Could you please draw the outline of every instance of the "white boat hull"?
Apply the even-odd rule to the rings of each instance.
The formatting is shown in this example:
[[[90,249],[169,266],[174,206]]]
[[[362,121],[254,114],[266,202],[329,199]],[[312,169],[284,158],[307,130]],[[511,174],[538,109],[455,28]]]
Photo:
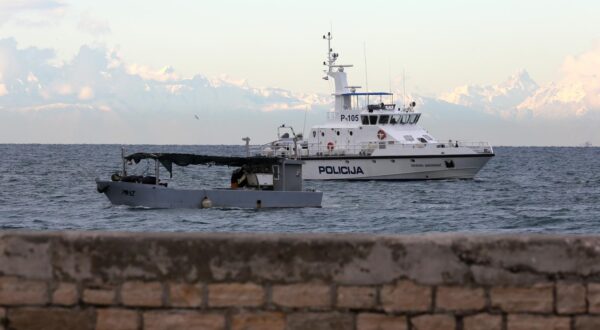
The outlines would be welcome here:
[[[422,180],[445,179],[472,179],[489,160],[494,154],[475,154],[473,155],[433,156],[415,156],[357,157],[348,156],[342,157],[304,158],[303,175],[305,180]]]
[[[284,208],[307,207],[321,207],[322,197],[322,192],[304,191],[283,191],[261,190],[231,189],[212,189],[194,190],[174,189],[158,185],[124,182],[103,181],[97,180],[97,187],[98,191],[105,194],[112,204],[138,207],[159,208],[204,208],[208,206],[202,203],[206,197],[210,202],[210,207],[227,208]]]

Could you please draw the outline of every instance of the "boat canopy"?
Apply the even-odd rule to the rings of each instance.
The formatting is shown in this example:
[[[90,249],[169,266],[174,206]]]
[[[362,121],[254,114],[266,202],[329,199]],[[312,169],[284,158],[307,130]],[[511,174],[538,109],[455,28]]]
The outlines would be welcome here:
[[[123,157],[128,161],[132,161],[138,164],[141,160],[148,159],[153,159],[158,161],[167,169],[172,177],[172,165],[174,164],[179,166],[200,165],[216,165],[238,167],[246,167],[258,169],[262,168],[266,169],[281,162],[281,159],[277,157],[237,157],[217,156],[177,153],[136,153]]]

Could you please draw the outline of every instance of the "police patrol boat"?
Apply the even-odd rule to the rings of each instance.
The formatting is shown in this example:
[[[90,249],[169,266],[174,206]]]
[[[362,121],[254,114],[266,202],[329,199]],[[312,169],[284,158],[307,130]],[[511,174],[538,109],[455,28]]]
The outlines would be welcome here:
[[[334,108],[328,115],[326,124],[311,127],[307,138],[295,134],[293,130],[284,126],[279,128],[277,140],[262,147],[262,154],[268,156],[275,155],[303,159],[304,179],[321,180],[379,180],[462,179],[472,179],[479,171],[494,155],[493,148],[487,142],[438,141],[434,136],[418,125],[421,113],[417,111],[415,102],[411,102],[408,106],[397,106],[394,102],[393,93],[383,92],[359,92],[360,86],[352,86],[348,84],[345,69],[353,66],[336,64],[339,54],[332,51],[331,44],[332,36],[330,32],[324,37],[328,42],[328,54],[327,61],[322,63],[327,67],[325,80],[331,78],[335,81]]]
[[[321,207],[322,199],[322,192],[314,191],[304,191],[302,183],[302,161],[275,157],[229,157],[168,153],[136,153],[126,156],[122,155],[123,163],[122,172],[113,174],[110,181],[96,179],[97,191],[106,195],[112,204],[138,207],[159,208],[276,208]],[[197,165],[217,165],[237,167],[231,175],[231,188],[203,189],[174,189],[159,177],[160,164],[172,175],[173,164],[180,166]],[[155,176],[127,175],[127,163],[138,163],[145,159],[153,160],[155,164]]]

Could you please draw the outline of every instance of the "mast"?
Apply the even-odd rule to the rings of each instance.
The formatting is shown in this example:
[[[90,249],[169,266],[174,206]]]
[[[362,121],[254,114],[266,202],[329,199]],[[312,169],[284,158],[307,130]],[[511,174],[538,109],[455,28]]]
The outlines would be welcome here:
[[[327,70],[324,71],[326,75],[322,78],[327,81],[329,77],[333,78],[335,85],[335,90],[333,94],[335,97],[335,106],[334,111],[339,112],[343,110],[343,94],[349,92],[350,86],[348,86],[346,73],[344,72],[344,68],[354,66],[352,65],[344,65],[336,64],[339,54],[334,52],[330,42],[333,38],[330,31],[327,35],[323,35],[323,39],[327,41],[328,49],[327,56],[327,60],[323,62],[323,65],[327,66]]]

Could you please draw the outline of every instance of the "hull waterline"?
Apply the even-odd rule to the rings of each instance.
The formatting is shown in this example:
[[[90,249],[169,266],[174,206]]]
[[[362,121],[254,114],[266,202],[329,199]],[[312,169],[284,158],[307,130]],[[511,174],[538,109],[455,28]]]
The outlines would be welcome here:
[[[308,207],[321,207],[322,197],[322,192],[302,191],[279,191],[234,189],[213,189],[193,190],[175,189],[157,185],[122,182],[104,181],[97,180],[97,187],[98,191],[105,194],[112,204],[137,207],[160,208],[203,208],[207,207],[228,208],[285,208]],[[210,206],[206,203],[202,204],[206,199],[210,202]]]

